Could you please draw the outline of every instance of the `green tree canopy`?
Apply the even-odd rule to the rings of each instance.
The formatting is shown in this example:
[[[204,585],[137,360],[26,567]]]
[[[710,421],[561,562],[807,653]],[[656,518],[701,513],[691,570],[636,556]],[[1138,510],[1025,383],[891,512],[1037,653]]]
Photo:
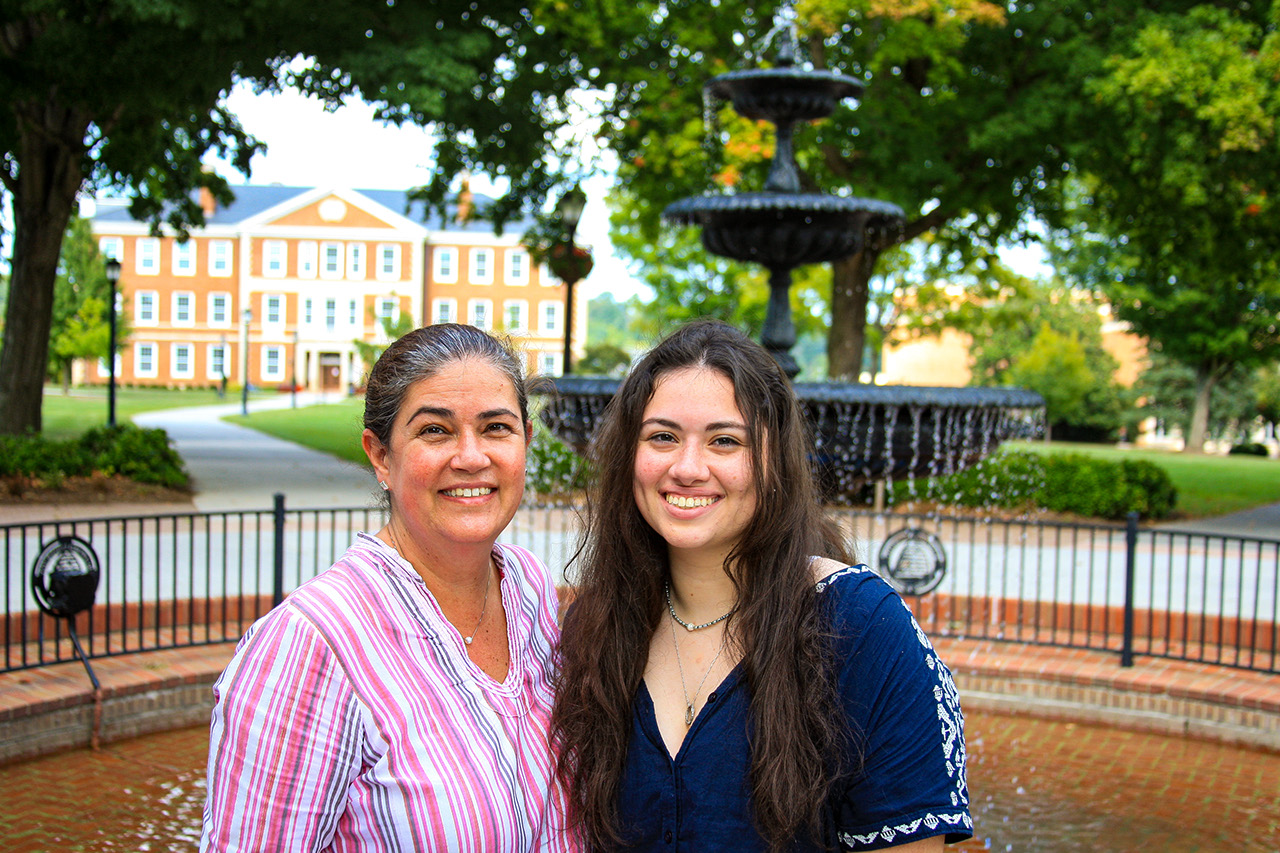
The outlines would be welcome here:
[[[1103,73],[1089,82],[1087,92],[1105,115],[1097,141],[1078,147],[1075,158],[1083,174],[1085,197],[1068,211],[1069,253],[1076,255],[1066,270],[1076,281],[1100,288],[1134,332],[1148,339],[1151,349],[1192,370],[1196,390],[1187,428],[1187,451],[1199,452],[1209,427],[1213,387],[1235,370],[1278,361],[1280,351],[1280,207],[1270,190],[1280,169],[1280,34],[1276,30],[1277,6],[1261,4],[1200,5],[1182,12],[1154,10],[1140,14],[1126,41],[1103,64]]]
[[[72,363],[78,359],[107,359],[110,346],[109,320],[108,316],[111,288],[105,274],[105,259],[98,251],[89,220],[74,215],[62,245],[54,294],[49,352],[49,374],[60,377],[65,385],[70,382]],[[128,337],[127,319],[122,313],[117,316],[117,349]]]
[[[437,130],[436,175],[422,194],[434,203],[442,202],[453,175],[465,168],[510,180],[512,193],[492,211],[498,220],[537,200],[555,180],[571,142],[555,132],[568,121],[565,94],[585,78],[576,57],[563,49],[555,1],[489,0],[482,9],[468,0],[360,3],[332,0],[156,0],[104,3],[81,0],[0,0],[0,138],[5,146],[0,178],[13,208],[12,273],[0,362],[0,434],[38,430],[59,248],[78,194],[85,185],[128,191],[134,215],[181,231],[203,220],[193,189],[207,186],[224,204],[230,200],[225,180],[201,169],[202,156],[217,151],[248,175],[251,156],[261,147],[223,106],[223,97],[239,79],[265,90],[291,86],[335,104],[356,93],[375,105],[380,121],[430,124]]]

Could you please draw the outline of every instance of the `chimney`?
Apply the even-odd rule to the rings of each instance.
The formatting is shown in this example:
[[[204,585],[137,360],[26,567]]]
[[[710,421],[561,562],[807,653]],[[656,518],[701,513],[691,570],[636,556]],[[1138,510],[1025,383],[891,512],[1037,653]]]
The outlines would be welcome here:
[[[460,224],[465,224],[470,218],[474,209],[473,196],[469,186],[469,176],[464,174],[457,202],[457,212],[456,216],[457,220]]]
[[[213,216],[217,209],[217,201],[209,188],[203,186],[199,188],[199,203],[205,217],[209,218]]]

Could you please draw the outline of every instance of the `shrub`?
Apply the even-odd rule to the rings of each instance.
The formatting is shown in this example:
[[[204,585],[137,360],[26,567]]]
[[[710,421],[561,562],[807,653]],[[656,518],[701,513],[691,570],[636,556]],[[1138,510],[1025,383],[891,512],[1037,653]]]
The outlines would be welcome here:
[[[526,469],[526,489],[540,496],[556,499],[572,496],[582,491],[586,486],[588,469],[586,461],[536,420],[535,434],[528,451]]]
[[[54,487],[69,477],[95,474],[119,475],[138,482],[181,488],[187,485],[189,479],[180,457],[170,444],[167,434],[162,429],[144,429],[131,424],[93,428],[75,441],[50,441],[38,435],[16,437],[0,435],[0,476],[28,477]]]
[[[1228,451],[1229,455],[1248,455],[1265,457],[1268,456],[1268,450],[1264,444],[1253,442],[1245,442],[1231,447]]]

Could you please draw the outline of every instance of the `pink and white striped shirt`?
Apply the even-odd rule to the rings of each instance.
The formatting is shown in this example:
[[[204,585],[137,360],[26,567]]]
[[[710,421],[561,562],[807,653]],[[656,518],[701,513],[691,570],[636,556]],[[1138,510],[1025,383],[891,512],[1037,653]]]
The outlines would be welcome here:
[[[554,779],[548,731],[554,646],[558,636],[556,592],[545,567],[524,548],[495,546],[510,643],[510,667],[505,683],[498,683],[468,659],[460,633],[447,621],[419,576],[381,541],[363,533],[335,565],[294,592],[247,631],[231,663],[216,684],[201,851],[520,851],[565,851],[577,848],[563,828],[564,796]]]

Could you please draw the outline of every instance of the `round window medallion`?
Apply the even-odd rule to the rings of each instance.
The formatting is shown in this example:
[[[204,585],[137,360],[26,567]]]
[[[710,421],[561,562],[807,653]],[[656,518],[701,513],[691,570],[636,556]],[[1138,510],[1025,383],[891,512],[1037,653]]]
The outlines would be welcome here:
[[[319,214],[322,220],[329,222],[337,222],[342,220],[345,216],[347,210],[347,206],[342,200],[335,198],[327,198],[319,206]]]

